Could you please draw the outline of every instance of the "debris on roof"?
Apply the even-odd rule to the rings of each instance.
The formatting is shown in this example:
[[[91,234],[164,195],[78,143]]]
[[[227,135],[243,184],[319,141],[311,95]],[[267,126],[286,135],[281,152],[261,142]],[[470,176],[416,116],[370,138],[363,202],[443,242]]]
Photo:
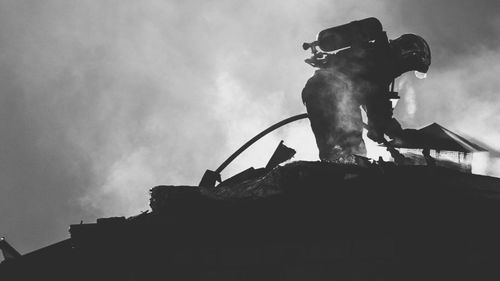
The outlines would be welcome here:
[[[486,149],[447,129],[436,123],[434,123],[418,130],[410,129],[405,130],[406,134],[403,137],[395,139],[390,142],[394,147],[403,148],[428,149],[463,152],[465,153],[487,151]]]

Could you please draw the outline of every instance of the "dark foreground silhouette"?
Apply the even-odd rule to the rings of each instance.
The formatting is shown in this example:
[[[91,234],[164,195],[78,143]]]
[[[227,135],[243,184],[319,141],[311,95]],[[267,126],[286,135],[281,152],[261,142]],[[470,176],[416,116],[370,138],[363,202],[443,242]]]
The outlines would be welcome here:
[[[100,219],[97,223],[71,225],[70,230],[71,238],[39,250],[0,264],[0,280],[498,280],[500,276],[500,231],[498,220],[500,213],[500,179],[473,175],[438,167],[415,166],[373,165],[366,167],[316,162],[296,162],[275,169],[264,175],[256,173],[239,181],[220,185],[214,188],[177,186],[160,186],[152,189],[151,206],[153,211],[133,217]]]

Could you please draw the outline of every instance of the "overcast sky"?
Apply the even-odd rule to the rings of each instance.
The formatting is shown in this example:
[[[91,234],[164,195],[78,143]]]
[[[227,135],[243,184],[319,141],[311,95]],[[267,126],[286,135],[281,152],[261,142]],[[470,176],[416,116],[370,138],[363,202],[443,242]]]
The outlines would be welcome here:
[[[148,190],[155,185],[166,184],[196,185],[207,168],[214,169],[245,141],[274,122],[305,111],[300,98],[302,87],[314,70],[302,61],[310,55],[301,48],[302,41],[313,41],[317,32],[325,28],[372,16],[379,18],[391,39],[406,33],[416,33],[425,38],[431,46],[433,62],[427,79],[419,80],[407,75],[398,80],[402,98],[396,111],[405,128],[417,128],[436,122],[500,149],[500,14],[497,1],[434,1],[428,0],[364,1],[274,0],[148,1],[102,0],[96,1],[0,0],[0,234],[23,253],[31,251],[68,237],[68,225],[81,222],[90,222],[101,216],[130,216],[148,209]],[[228,176],[249,166],[263,166],[281,138],[298,151],[297,159],[316,160],[317,150],[307,121],[301,121],[278,131],[264,139],[230,165],[222,176]]]

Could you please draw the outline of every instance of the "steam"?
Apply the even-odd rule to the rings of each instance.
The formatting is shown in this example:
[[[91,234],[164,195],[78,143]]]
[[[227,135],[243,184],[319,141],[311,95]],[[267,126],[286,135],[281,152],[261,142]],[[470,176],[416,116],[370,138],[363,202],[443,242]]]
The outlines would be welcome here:
[[[493,50],[481,49],[458,60],[453,61],[441,69],[434,71],[426,81],[418,81],[406,76],[406,89],[414,89],[416,99],[415,103],[418,107],[412,119],[407,117],[414,101],[404,97],[403,100],[406,106],[399,104],[399,110],[397,114],[405,122],[404,127],[422,127],[431,123],[436,122],[462,135],[476,139],[497,151],[500,150],[500,114],[500,97],[498,93],[500,82],[496,76],[500,70],[498,66],[500,62],[499,48]],[[478,167],[475,172],[493,176],[500,176],[500,162],[494,152],[491,159],[483,155],[479,155],[473,160],[476,166],[483,165],[483,167]]]
[[[286,4],[276,1],[248,1],[241,3],[223,0],[215,2],[169,1],[96,1],[74,2],[49,0],[45,1],[0,1],[0,120],[2,160],[0,183],[0,230],[22,253],[67,237],[67,225],[106,216],[133,215],[148,208],[148,189],[159,184],[197,185],[206,168],[214,169],[237,148],[265,127],[284,118],[304,111],[300,98],[300,91],[312,70],[303,63],[304,51],[299,47],[302,41],[312,39],[317,31],[326,26],[384,11],[384,6],[369,4],[361,9],[356,2],[340,1],[326,14],[324,1],[293,1]],[[302,156],[315,149],[307,123],[302,121],[267,137],[242,155],[224,171],[224,178],[244,168],[265,164],[280,139],[297,149]],[[345,10],[357,11],[347,16]]]
[[[487,143],[496,149],[500,149],[500,133],[497,129],[500,124],[498,112],[500,112],[500,97],[498,93],[500,82],[496,77],[500,70],[498,66],[500,59],[499,50],[481,50],[481,51],[464,57],[451,63],[445,68],[433,73],[428,79],[422,83],[411,79],[407,81],[415,90],[418,104],[426,105],[418,108],[415,116],[419,123],[424,123],[438,122],[453,130],[459,131]]]
[[[500,136],[496,128],[500,127],[498,100],[499,49],[492,39],[472,54],[439,39],[445,34],[454,34],[454,24],[439,24],[435,21],[454,19],[448,15],[429,22],[421,16],[431,16],[415,9],[430,7],[416,2],[334,1],[248,1],[236,3],[228,0],[212,1],[62,1],[0,1],[0,119],[2,162],[0,172],[0,232],[24,253],[67,237],[67,225],[106,216],[133,215],[148,208],[148,188],[160,184],[197,184],[206,168],[214,169],[237,148],[264,128],[284,118],[304,111],[299,94],[313,70],[301,60],[307,56],[300,47],[301,42],[311,40],[320,29],[372,16],[379,17],[391,39],[405,32],[413,32],[427,38],[435,55],[428,80],[416,82],[410,79],[416,98],[415,116],[408,119],[407,106],[397,106],[405,127],[418,127],[436,121],[453,130],[462,131],[496,147]],[[280,139],[298,151],[296,159],[317,159],[317,151],[309,125],[306,121],[293,124],[265,138],[243,154],[223,172],[224,178],[247,167],[264,165]],[[431,13],[447,13],[458,5],[447,5]],[[499,32],[489,32],[470,42],[481,42]],[[460,32],[468,30],[461,25]]]
[[[412,82],[411,81],[408,74],[404,74],[399,78],[397,80],[397,89],[395,89],[399,92],[400,98],[404,100],[400,105],[405,107],[404,116],[404,121],[413,120],[417,111],[417,101],[416,92]]]

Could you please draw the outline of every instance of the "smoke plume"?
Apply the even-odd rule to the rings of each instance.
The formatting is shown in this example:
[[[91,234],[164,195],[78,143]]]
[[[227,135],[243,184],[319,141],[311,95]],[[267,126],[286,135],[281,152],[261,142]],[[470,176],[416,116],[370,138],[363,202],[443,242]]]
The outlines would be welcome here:
[[[427,39],[433,52],[433,64],[427,80],[409,81],[416,92],[414,117],[405,120],[406,112],[397,112],[406,127],[419,127],[435,121],[451,129],[462,131],[498,148],[499,128],[498,62],[500,58],[498,35],[499,19],[495,12],[496,2],[489,1],[448,5],[431,1],[355,1],[237,1],[61,1],[15,1],[1,0],[0,5],[0,148],[2,157],[0,173],[0,233],[23,253],[67,237],[67,225],[104,216],[129,216],[148,209],[148,189],[159,184],[197,184],[206,168],[214,169],[238,147],[261,130],[279,120],[304,111],[300,95],[303,86],[314,70],[302,61],[308,56],[300,47],[302,42],[313,40],[316,33],[325,28],[372,16],[379,17],[391,39],[410,31]],[[226,177],[249,166],[263,166],[280,139],[297,150],[296,159],[317,159],[317,151],[308,122],[304,121],[280,130],[262,140],[231,164],[222,175]]]

